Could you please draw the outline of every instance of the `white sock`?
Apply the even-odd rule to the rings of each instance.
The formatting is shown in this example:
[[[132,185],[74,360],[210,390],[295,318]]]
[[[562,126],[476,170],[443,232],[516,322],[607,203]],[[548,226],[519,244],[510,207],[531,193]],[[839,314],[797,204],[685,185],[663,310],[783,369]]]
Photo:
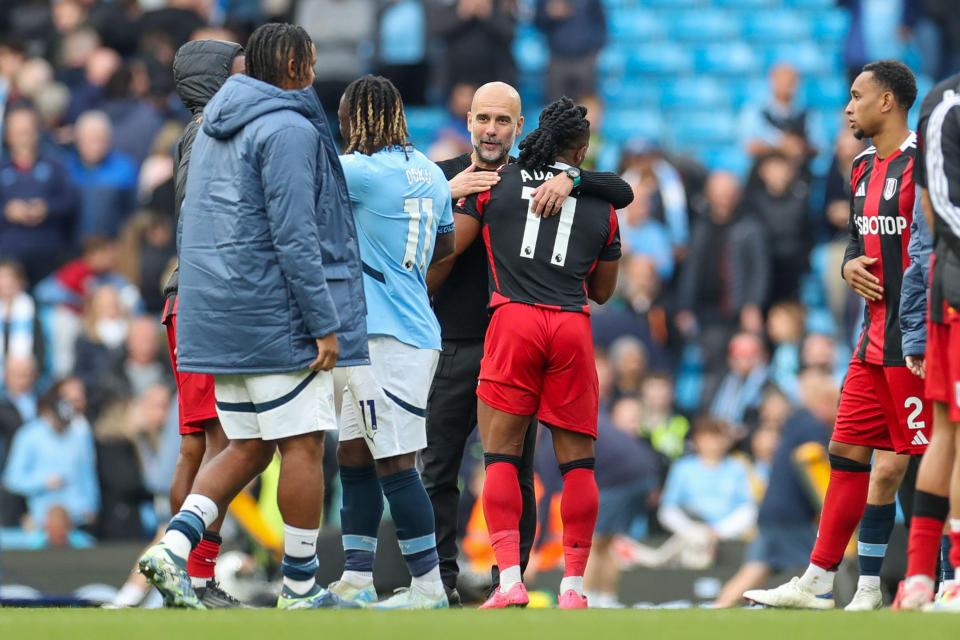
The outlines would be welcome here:
[[[119,607],[134,607],[138,605],[144,600],[147,590],[138,584],[132,583],[125,583],[113,599],[112,604]]]
[[[810,564],[800,580],[801,585],[816,595],[823,595],[832,591],[836,572],[831,572],[811,564]]]
[[[165,544],[172,553],[179,558],[186,561],[192,549],[191,541],[181,532],[176,530],[169,530],[164,535],[161,542]]]
[[[858,580],[858,590],[862,588],[873,589],[880,589],[880,576],[860,576]]]
[[[569,590],[574,590],[579,595],[584,595],[583,590],[583,576],[567,576],[562,578],[559,591],[561,595]]]
[[[189,494],[185,499],[181,507],[181,511],[190,511],[198,516],[203,520],[205,528],[209,528],[218,518],[219,512],[217,505],[209,498],[200,494]]]
[[[416,589],[422,593],[435,597],[445,594],[443,584],[440,576],[439,565],[426,573],[418,577],[413,577],[411,583],[411,587]]]
[[[316,547],[319,529],[302,529],[284,524],[284,551],[286,555],[295,558],[308,558],[316,555]]]
[[[190,577],[192,585],[195,589],[200,588],[205,588],[209,582],[209,578],[201,578],[192,576]]]
[[[340,581],[359,589],[363,589],[373,585],[373,572],[347,571],[345,570],[342,574]]]
[[[516,584],[522,582],[521,571],[519,565],[511,566],[500,571],[500,588],[501,592],[506,592]]]
[[[304,596],[310,592],[316,584],[316,579],[312,578],[305,580],[295,580],[284,575],[283,580],[283,585],[291,592],[298,596]]]
[[[951,532],[960,532],[960,518],[949,518],[949,527]]]

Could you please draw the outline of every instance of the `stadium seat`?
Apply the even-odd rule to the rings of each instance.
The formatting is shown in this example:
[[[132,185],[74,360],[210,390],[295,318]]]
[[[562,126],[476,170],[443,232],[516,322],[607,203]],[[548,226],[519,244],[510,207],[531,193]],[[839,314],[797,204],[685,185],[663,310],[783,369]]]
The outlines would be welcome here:
[[[664,82],[661,97],[661,104],[664,110],[681,109],[712,108],[729,108],[733,102],[733,96],[728,85],[710,76],[698,76],[673,80]]]
[[[609,11],[607,15],[607,22],[611,41],[634,44],[664,38],[667,33],[667,23],[661,13],[637,7],[630,7]]]
[[[710,42],[725,41],[738,38],[740,22],[728,12],[711,9],[700,9],[698,10],[687,10],[675,13],[669,23],[669,35],[672,40],[699,42]]]
[[[432,141],[437,131],[447,119],[447,114],[445,109],[441,107],[406,107],[405,111],[408,129],[411,139],[425,150],[424,145]]]
[[[818,11],[836,6],[836,0],[784,0],[785,6],[810,10],[816,10]]]
[[[769,95],[770,91],[769,84],[766,74],[743,78],[734,83],[730,83],[726,86],[731,95],[734,107],[739,109],[745,105],[754,103],[766,99]]]
[[[696,69],[698,73],[709,74],[741,76],[760,72],[760,61],[751,47],[742,42],[729,42],[711,45],[699,49],[696,53]]]
[[[549,50],[544,38],[540,36],[534,35],[515,38],[512,47],[513,56],[516,61],[521,73],[541,73],[545,71],[549,58]]]
[[[780,4],[780,0],[714,0],[715,6],[730,8],[748,10],[764,8],[775,7]]]
[[[668,119],[670,123],[671,139],[678,148],[685,149],[690,149],[712,144],[720,145],[727,144],[734,144],[737,139],[737,119],[733,111],[718,109],[712,110],[691,110],[675,111],[670,113]]]
[[[660,112],[656,110],[628,109],[621,110],[609,110],[605,113],[602,129],[604,136],[609,140],[616,143],[622,143],[632,138],[641,137],[659,141],[662,137],[662,130],[663,122]]]
[[[826,44],[837,44],[843,42],[846,38],[849,30],[850,22],[850,17],[846,10],[840,9],[833,9],[827,11],[819,12],[814,22],[813,31],[814,38],[819,42]]]
[[[687,7],[701,7],[710,4],[709,0],[645,0],[647,6],[671,9]]]
[[[623,78],[626,68],[627,53],[625,48],[612,45],[608,45],[599,54],[597,63],[597,67],[601,77]]]
[[[834,73],[840,73],[839,57],[836,53],[832,56],[827,54],[812,41],[805,41],[796,43],[776,45],[766,50],[765,55],[767,67],[779,63],[787,63],[794,67],[801,75],[808,75]]]
[[[743,178],[748,174],[750,167],[750,159],[744,151],[735,145],[714,145],[699,148],[694,150],[694,156],[712,171],[730,171]]]
[[[617,77],[603,79],[600,83],[600,92],[608,108],[655,107],[660,104],[662,92],[660,83],[644,81],[638,82],[631,82],[623,78]]]
[[[627,56],[627,72],[635,74],[668,75],[674,75],[692,72],[694,65],[694,58],[686,47],[667,42],[655,44],[645,44],[632,49]]]
[[[802,83],[802,89],[806,104],[813,108],[829,109],[842,107],[849,99],[849,88],[846,81],[842,76],[831,75],[824,77],[815,77],[809,78]]]
[[[745,17],[743,33],[747,40],[759,42],[794,42],[808,40],[811,36],[813,29],[812,21],[803,14],[797,12],[781,10],[769,10],[755,12]]]

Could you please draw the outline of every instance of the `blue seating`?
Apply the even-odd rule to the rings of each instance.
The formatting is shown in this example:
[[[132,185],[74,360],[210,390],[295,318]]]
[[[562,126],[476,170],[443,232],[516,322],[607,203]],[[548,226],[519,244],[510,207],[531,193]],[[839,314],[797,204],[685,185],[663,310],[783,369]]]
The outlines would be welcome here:
[[[780,0],[713,0],[716,6],[740,9],[760,9],[778,6],[780,4]]]
[[[645,44],[634,48],[627,54],[627,69],[628,73],[659,75],[674,75],[692,72],[694,65],[694,60],[689,50],[685,47],[668,42],[653,44]]]
[[[803,14],[797,12],[781,10],[768,10],[766,11],[758,11],[746,16],[743,33],[746,39],[759,42],[793,42],[810,39],[813,31],[812,21]]]
[[[733,145],[710,145],[693,150],[695,155],[710,171],[730,171],[745,179],[750,168],[751,160],[743,150]]]
[[[709,74],[741,76],[760,72],[761,62],[751,47],[742,42],[728,42],[704,47],[696,51],[696,69],[698,73]]]
[[[622,77],[604,78],[600,83],[600,92],[608,108],[655,107],[660,104],[662,91],[660,83],[646,80],[632,82]]]
[[[613,45],[608,45],[599,54],[597,63],[598,67],[598,71],[601,77],[618,78],[623,78],[626,68],[627,52],[625,48]]]
[[[543,73],[549,61],[549,50],[544,38],[537,36],[518,37],[514,39],[512,48],[513,56],[516,61],[521,73]]]
[[[664,82],[661,97],[661,104],[664,110],[683,109],[729,108],[733,103],[733,96],[730,90],[729,83],[724,83],[710,76],[697,76],[682,78]]]
[[[661,140],[663,123],[662,116],[658,110],[625,109],[621,110],[608,110],[604,117],[602,131],[606,138],[614,142],[622,143],[632,138],[641,137],[657,140]]]
[[[786,6],[804,9],[812,9],[820,11],[821,10],[830,8],[836,6],[836,0],[783,0]]]
[[[645,0],[647,5],[653,7],[665,8],[669,9],[694,7],[708,5],[710,0]]]
[[[609,11],[607,18],[610,39],[615,42],[624,42],[635,43],[661,39],[665,37],[668,31],[667,23],[661,13],[641,8],[631,7]]]
[[[802,87],[806,102],[810,107],[828,109],[842,107],[849,99],[849,88],[845,79],[841,76],[833,75],[820,78],[812,77],[803,82]]]
[[[840,72],[841,68],[838,54],[828,55],[813,42],[807,41],[790,44],[782,44],[771,47],[765,53],[767,66],[779,63],[787,63],[794,67],[800,74],[808,75]]]
[[[735,144],[738,136],[737,119],[733,111],[723,110],[692,110],[672,112],[669,117],[671,139],[678,148],[691,149],[706,145],[725,145]]]
[[[739,79],[726,85],[731,94],[734,108],[740,109],[745,105],[754,103],[763,100],[769,96],[769,83],[766,74]]]
[[[847,36],[850,24],[850,16],[844,9],[834,9],[829,11],[819,12],[814,22],[813,31],[814,38],[819,42],[826,44],[837,44],[843,42]]]
[[[711,9],[681,11],[675,14],[669,25],[669,34],[671,39],[675,40],[697,42],[710,42],[725,41],[738,38],[740,25],[738,20],[728,12]]]
[[[447,121],[447,111],[441,107],[406,107],[405,112],[409,134],[413,142],[425,150],[425,144],[429,144],[434,138],[438,129]]]

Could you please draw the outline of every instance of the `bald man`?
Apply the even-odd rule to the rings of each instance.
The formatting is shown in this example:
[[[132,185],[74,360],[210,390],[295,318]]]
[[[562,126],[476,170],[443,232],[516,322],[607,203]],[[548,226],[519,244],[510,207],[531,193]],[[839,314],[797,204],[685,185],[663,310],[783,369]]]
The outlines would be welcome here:
[[[446,258],[435,263],[428,271],[427,281],[441,329],[443,344],[427,407],[427,447],[422,453],[424,484],[433,504],[441,574],[451,606],[461,604],[456,586],[459,573],[456,540],[459,499],[458,477],[466,443],[477,423],[476,389],[488,320],[488,291],[486,256],[482,241],[478,240],[458,258]],[[489,189],[500,181],[496,171],[499,167],[513,161],[510,152],[524,125],[520,95],[511,85],[496,81],[482,86],[475,93],[467,120],[473,151],[438,163],[448,180],[454,201]],[[549,216],[558,212],[567,196],[575,192],[593,195],[611,202],[618,209],[627,206],[633,199],[632,188],[615,174],[583,171],[574,168],[553,178],[534,191],[531,207],[536,214]],[[525,569],[533,542],[537,522],[533,476],[533,456],[537,429],[528,429],[519,473],[523,503],[521,522],[521,567]],[[494,584],[498,584],[498,571],[494,568]]]

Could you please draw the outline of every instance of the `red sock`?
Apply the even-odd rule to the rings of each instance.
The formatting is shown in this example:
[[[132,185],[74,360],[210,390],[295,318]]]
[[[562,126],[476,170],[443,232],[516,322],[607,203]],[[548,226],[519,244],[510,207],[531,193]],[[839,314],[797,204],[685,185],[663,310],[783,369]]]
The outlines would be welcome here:
[[[848,459],[831,456],[831,475],[822,510],[817,540],[811,556],[811,564],[829,571],[835,571],[841,562],[846,548],[863,515],[866,506],[869,484],[870,466],[858,463]]]
[[[960,569],[960,532],[951,531],[949,534],[951,545],[951,549],[949,557],[949,561],[955,570]]]
[[[573,576],[583,576],[589,555],[598,513],[598,491],[593,468],[574,468],[563,475],[563,490],[561,500],[561,516],[563,527],[563,545],[565,564],[564,577]]]
[[[493,462],[486,467],[486,475],[483,486],[482,503],[491,543],[499,568],[503,570],[520,564],[519,535],[519,525],[522,509],[522,500],[518,478],[518,467],[509,462]]]
[[[937,562],[939,555],[944,520],[914,515],[911,519],[910,524],[908,548],[908,559],[906,577],[921,575],[935,579]]]
[[[187,567],[188,575],[192,578],[197,578],[209,580],[214,578],[216,561],[219,554],[222,540],[219,535],[211,532],[205,532],[203,537],[200,542],[191,552],[188,558]]]

